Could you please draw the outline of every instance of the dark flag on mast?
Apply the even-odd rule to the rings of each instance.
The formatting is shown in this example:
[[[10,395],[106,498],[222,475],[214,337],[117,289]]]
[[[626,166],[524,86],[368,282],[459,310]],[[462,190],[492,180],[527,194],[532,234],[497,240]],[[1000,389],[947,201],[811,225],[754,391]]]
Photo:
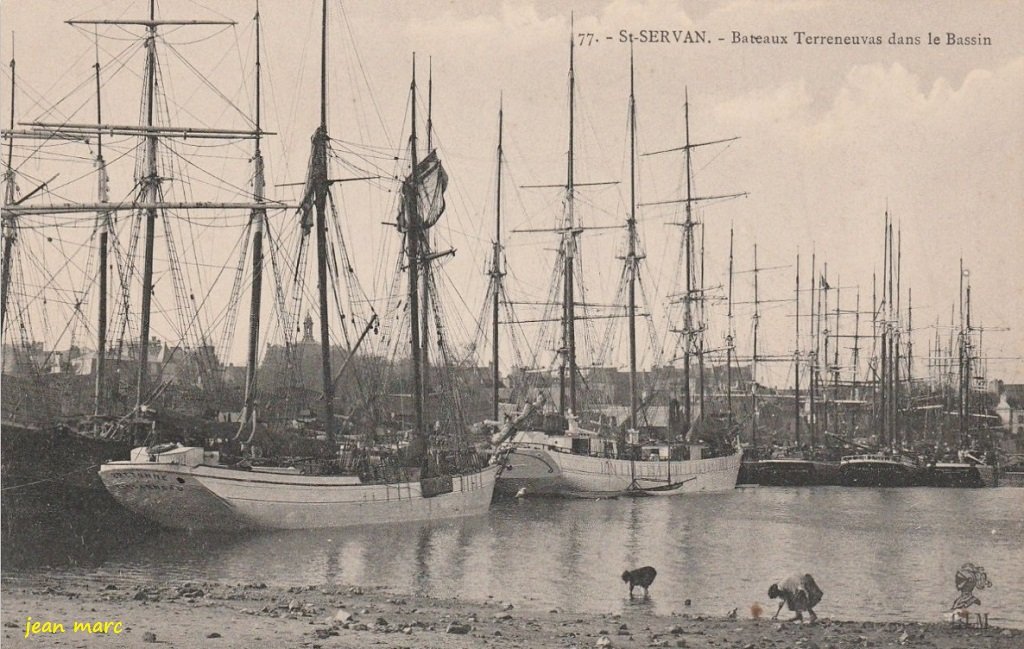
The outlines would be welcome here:
[[[410,202],[409,198],[412,192],[417,192],[416,202],[419,212],[415,221],[419,228],[424,229],[430,228],[437,223],[445,209],[444,192],[447,186],[448,176],[434,150],[418,163],[414,174],[408,177],[403,183],[403,194],[404,198],[398,218],[398,226],[401,232],[407,231],[409,220],[407,214]]]

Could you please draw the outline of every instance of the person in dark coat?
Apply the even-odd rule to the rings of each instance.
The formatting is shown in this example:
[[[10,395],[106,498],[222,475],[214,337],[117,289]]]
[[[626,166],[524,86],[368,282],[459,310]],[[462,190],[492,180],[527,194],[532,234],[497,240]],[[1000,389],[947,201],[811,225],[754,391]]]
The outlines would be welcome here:
[[[771,620],[776,620],[784,605],[795,614],[793,621],[802,620],[802,611],[808,611],[811,623],[818,619],[812,608],[822,600],[823,593],[810,574],[795,574],[778,583],[773,584],[769,587],[768,596],[773,599],[780,598],[779,608]]]

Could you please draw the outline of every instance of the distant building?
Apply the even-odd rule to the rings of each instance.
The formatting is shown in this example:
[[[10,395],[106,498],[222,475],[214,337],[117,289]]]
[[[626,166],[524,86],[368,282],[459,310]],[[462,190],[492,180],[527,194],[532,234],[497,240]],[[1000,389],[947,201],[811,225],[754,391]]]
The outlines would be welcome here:
[[[48,361],[48,353],[44,350],[41,342],[31,342],[26,345],[19,345],[3,344],[2,349],[2,356],[0,360],[2,364],[2,373],[6,375],[19,376],[34,376]]]

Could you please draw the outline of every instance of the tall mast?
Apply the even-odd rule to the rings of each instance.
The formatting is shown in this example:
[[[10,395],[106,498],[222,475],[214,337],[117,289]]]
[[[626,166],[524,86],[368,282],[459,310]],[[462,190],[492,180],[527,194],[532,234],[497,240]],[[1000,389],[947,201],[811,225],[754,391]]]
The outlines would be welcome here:
[[[873,270],[872,275],[872,331],[871,335],[872,345],[872,358],[869,362],[870,377],[873,395],[872,402],[872,417],[877,427],[879,424],[879,413],[881,412],[880,399],[878,388],[880,384],[879,370],[875,353],[876,346],[878,342],[878,324],[879,308],[877,296],[877,271]]]
[[[728,301],[727,317],[728,325],[728,331],[726,340],[727,362],[727,392],[728,428],[731,433],[733,421],[732,396],[732,366],[733,344],[734,340],[733,331],[733,264],[734,260],[733,253],[733,227],[730,226],[729,272]]]
[[[419,323],[418,267],[420,262],[419,242],[421,237],[418,208],[418,172],[416,116],[416,68],[414,55],[410,90],[411,104],[411,131],[409,143],[412,169],[410,178],[411,186],[405,195],[409,206],[407,212],[408,225],[406,237],[409,273],[408,298],[411,329],[411,352],[415,417],[415,433],[421,440],[425,440],[426,434],[423,424],[423,381],[422,374]]]
[[[323,396],[322,411],[327,438],[329,442],[334,442],[334,426],[333,403],[334,389],[330,355],[330,338],[327,281],[327,264],[329,252],[326,239],[327,229],[326,204],[329,185],[327,163],[328,134],[327,129],[327,0],[322,0],[320,124],[313,138],[313,154],[311,174],[314,186],[314,202],[316,213],[317,264],[321,349],[321,361]]]
[[[751,366],[751,390],[752,408],[751,445],[756,447],[757,439],[758,411],[757,395],[758,381],[757,365],[758,355],[758,340],[760,315],[759,308],[759,289],[758,280],[759,270],[757,258],[757,244],[754,243],[754,266],[753,270],[754,292],[753,337],[752,359]]]
[[[860,309],[860,289],[858,285],[856,294],[854,344],[852,351],[851,365],[852,367],[852,377],[853,399],[859,399],[858,388],[859,348],[859,331]]]
[[[901,290],[900,286],[901,274],[901,226],[897,233],[896,252],[896,265],[894,273],[895,282],[894,311],[893,326],[894,326],[892,362],[893,368],[892,418],[894,443],[902,443],[903,433],[902,419],[901,388],[901,375],[900,362],[902,335],[900,324],[901,316]]]
[[[698,379],[699,409],[700,417],[703,418],[705,413],[706,388],[705,381],[704,346],[704,329],[705,325],[704,300],[704,267],[705,249],[704,242],[705,232],[704,223],[700,222],[701,235],[699,257],[700,266],[699,271],[699,282],[696,293],[698,302],[697,314],[698,318],[697,327],[696,350],[698,362]]]
[[[893,242],[893,225],[890,219],[888,226],[888,241],[889,255],[887,289],[888,293],[887,302],[888,315],[886,319],[886,323],[889,366],[887,375],[888,394],[887,398],[888,410],[888,422],[889,442],[890,448],[894,449],[897,442],[897,432],[895,426],[895,384],[896,378],[895,367],[895,315],[894,311],[895,299],[893,289],[894,289],[895,253]]]
[[[492,379],[493,383],[492,394],[494,420],[499,421],[499,384],[500,380],[499,365],[499,310],[502,276],[500,261],[502,251],[501,242],[501,200],[502,164],[503,152],[502,148],[503,132],[503,107],[500,101],[499,110],[498,141],[497,150],[496,215],[495,238],[493,248],[493,257],[491,274],[493,287],[492,304]]]
[[[153,285],[153,265],[156,207],[146,209],[144,261],[142,288],[142,307],[139,341],[136,409],[141,409],[147,394],[149,342]],[[148,35],[146,41],[146,126],[151,129],[154,125],[155,93],[156,43],[157,25],[155,21],[155,0],[150,0],[150,23],[147,27]],[[143,190],[150,204],[156,204],[160,199],[160,185],[162,180],[159,176],[157,168],[157,155],[158,137],[154,132],[146,136],[147,144],[147,174],[143,181]]]
[[[636,171],[635,167],[636,155],[636,106],[634,90],[634,73],[633,50],[631,44],[630,53],[630,91],[629,104],[630,136],[630,213],[627,221],[628,237],[628,251],[627,255],[628,273],[628,303],[627,308],[629,344],[630,416],[630,428],[637,431],[638,397],[636,334],[635,318],[636,312],[636,303],[635,288],[638,263],[636,245],[637,240],[636,217]]]
[[[836,297],[834,331],[834,351],[832,371],[833,387],[832,391],[833,411],[833,431],[838,434],[840,426],[838,385],[840,368],[839,362],[840,330],[840,295],[841,285],[839,277],[837,273],[836,282]]]
[[[3,217],[3,240],[4,238],[2,269],[0,273],[0,329],[1,332],[5,324],[11,271],[11,256],[12,248],[16,238],[16,221],[14,215],[5,210]],[[16,186],[13,165],[13,136],[8,139],[7,164],[5,175],[5,197],[4,204],[9,206],[13,204]],[[10,62],[11,80],[10,105],[10,130],[14,131],[15,94],[16,78],[15,74],[16,64],[13,52],[13,41],[14,37],[12,32],[12,57]]]
[[[880,384],[880,434],[879,445],[883,447],[887,445],[889,440],[888,433],[888,419],[887,396],[889,371],[888,370],[888,320],[885,313],[881,313],[881,360],[880,367],[881,371]],[[883,267],[882,290],[882,301],[888,310],[888,300],[886,296],[886,283],[888,275],[889,243],[889,218],[888,211],[886,211],[885,218]]]
[[[684,88],[685,160],[686,191],[684,235],[686,287],[684,301],[685,308],[684,323],[684,433],[689,431],[692,420],[692,400],[690,380],[690,359],[694,333],[693,329],[692,306],[691,301],[693,297],[693,248],[692,189],[692,169],[689,121],[688,88]]]
[[[958,447],[963,447],[966,436],[966,421],[967,411],[966,406],[967,392],[965,388],[966,374],[966,340],[967,334],[964,317],[964,276],[963,261],[961,256],[959,265],[960,271],[959,305],[960,323],[958,341],[958,418],[959,432]]]
[[[812,252],[811,284],[810,295],[810,325],[812,338],[809,359],[809,443],[813,447],[816,441],[816,391],[818,332],[816,324],[816,314],[815,305],[817,293],[817,284],[816,255]]]
[[[913,398],[914,394],[913,387],[913,341],[912,314],[912,288],[908,287],[908,311],[907,338],[906,369],[906,379],[908,402],[908,407],[913,414]],[[908,445],[912,442],[911,437],[911,433],[913,429],[913,424],[905,427],[905,440]]]
[[[421,343],[420,347],[422,358],[423,401],[426,406],[428,402],[430,375],[430,319],[431,237],[430,230],[424,229],[421,234],[422,237],[420,255],[422,262],[421,293]],[[428,79],[426,133],[426,150],[428,154],[433,150],[432,131],[432,57],[428,57]]]
[[[955,325],[956,303],[952,303],[950,309],[950,323],[945,352],[945,361],[943,369],[944,373],[943,380],[943,393],[944,403],[949,403],[954,374],[953,363],[954,337],[959,341],[958,330]],[[961,260],[961,275],[960,294],[962,294],[962,257]],[[949,404],[948,408],[953,407]]]
[[[109,211],[100,211],[97,215],[97,226],[99,230],[99,273],[96,356],[96,371],[94,395],[94,415],[102,415],[106,396],[105,392],[108,282],[108,239],[110,227]],[[102,150],[102,134],[97,131],[97,153],[96,157],[98,190],[98,202],[103,203],[108,202],[107,172]],[[96,50],[95,71],[97,124],[102,123],[100,69],[97,37]]]
[[[149,0],[149,20],[70,20],[69,24],[145,25],[147,32],[145,40],[146,58],[144,74],[144,99],[145,121],[143,126],[125,126],[74,124],[33,123],[34,127],[63,131],[69,129],[82,135],[96,133],[98,142],[101,131],[145,137],[145,169],[139,181],[140,191],[134,201],[122,204],[145,211],[145,234],[137,376],[135,410],[140,411],[147,397],[149,350],[153,286],[153,265],[156,213],[161,208],[208,209],[231,207],[231,204],[189,201],[168,203],[162,201],[161,179],[157,166],[157,152],[160,136],[185,136],[191,129],[154,126],[156,109],[156,38],[159,25],[234,25],[232,21],[182,20],[155,20],[155,0]],[[105,188],[106,176],[104,168],[100,174],[100,199],[94,204],[31,206],[8,205],[5,215],[5,248],[3,278],[3,303],[6,312],[6,291],[9,278],[9,248],[14,236],[13,219],[16,214],[98,212],[109,215],[110,210],[120,208],[109,203]],[[250,136],[250,132],[197,129],[192,134],[204,138]],[[101,221],[107,219],[106,229],[101,228],[101,240],[103,232],[109,232],[109,216],[100,216]],[[9,177],[8,193],[13,192],[13,178]],[[104,347],[106,331],[97,337]],[[99,90],[97,86],[97,111],[100,115]],[[102,152],[100,148],[98,158],[102,168]],[[108,268],[104,261],[100,274]],[[97,385],[101,397],[104,387]],[[97,62],[96,71],[98,84],[99,67]],[[101,359],[105,350],[99,349]]]
[[[577,415],[577,368],[575,330],[574,274],[575,238],[574,198],[574,156],[575,100],[574,41],[570,32],[569,99],[569,146],[567,164],[566,200],[567,205],[566,226],[563,236],[564,260],[563,336],[563,346],[568,362],[562,364],[560,382],[561,386],[560,411],[563,415],[566,409],[565,396],[565,374],[568,373],[569,409]]]
[[[968,270],[968,280],[966,284],[965,306],[966,312],[966,325],[963,344],[964,352],[964,404],[963,408],[964,414],[964,432],[970,434],[971,400],[973,361],[972,352],[973,342],[971,336],[972,332],[971,317],[971,288]],[[960,441],[962,446],[966,443],[966,437]]]
[[[799,446],[800,442],[800,421],[801,417],[800,394],[800,318],[800,257],[797,253],[796,263],[795,314],[795,349],[794,354],[795,358],[794,367],[794,422],[795,444]]]
[[[241,426],[255,419],[255,400],[258,360],[261,305],[263,261],[263,242],[266,214],[265,208],[251,210],[250,218],[253,229],[252,251],[253,257],[253,264],[249,321],[250,326],[249,330],[244,408]],[[256,36],[255,79],[255,125],[257,133],[254,144],[254,168],[253,197],[255,202],[263,203],[265,199],[264,163],[261,151],[261,94],[260,21],[259,4],[257,0],[254,19]]]
[[[818,320],[818,330],[815,336],[820,340],[817,368],[818,386],[820,390],[821,408],[823,423],[823,430],[827,431],[829,427],[829,410],[828,377],[830,357],[830,336],[828,304],[828,294],[830,287],[828,281],[827,262],[824,262],[820,282],[818,298],[819,311]]]

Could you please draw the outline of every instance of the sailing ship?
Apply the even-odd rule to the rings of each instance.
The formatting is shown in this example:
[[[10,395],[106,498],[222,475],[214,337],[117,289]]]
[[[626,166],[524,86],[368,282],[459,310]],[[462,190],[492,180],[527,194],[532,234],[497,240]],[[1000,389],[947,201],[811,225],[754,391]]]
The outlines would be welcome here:
[[[984,419],[984,415],[978,412],[972,394],[976,376],[975,329],[971,321],[971,315],[969,271],[964,270],[962,258],[960,264],[960,326],[957,335],[957,406],[956,419],[958,448],[955,458],[936,459],[924,465],[922,481],[926,486],[941,487],[964,487],[969,488],[998,486],[1000,479],[998,469],[981,457],[982,453],[971,446],[985,442],[991,443],[991,439],[984,439],[986,432],[971,424],[973,419]],[[972,443],[971,436],[980,437]]]
[[[578,236],[582,230],[574,218],[575,191],[574,164],[575,79],[574,44],[570,38],[569,75],[569,141],[565,196],[565,220],[561,232],[562,324],[559,412],[534,416],[534,426],[510,432],[506,437],[505,471],[499,476],[498,491],[503,494],[552,495],[579,497],[614,497],[622,495],[667,495],[735,489],[742,451],[738,448],[720,457],[702,457],[703,444],[691,444],[689,459],[676,458],[674,444],[667,445],[664,460],[659,447],[656,459],[637,458],[639,395],[637,383],[636,290],[641,256],[638,251],[636,181],[636,103],[633,88],[633,64],[631,52],[629,111],[630,147],[630,211],[627,219],[628,247],[625,258],[628,301],[626,305],[629,333],[630,407],[628,420],[621,425],[616,440],[581,426],[578,419],[576,342],[575,338],[574,269]],[[685,103],[687,144],[670,151],[686,151],[687,197],[681,201],[686,207],[687,318],[685,335],[687,339],[685,371],[687,430],[691,427],[689,383],[690,353],[697,329],[690,317],[690,301],[695,294],[690,270],[693,266],[693,204],[701,199],[690,194],[691,148],[702,145],[689,143],[689,102]]]
[[[759,486],[818,486],[833,485],[837,483],[839,464],[822,458],[822,449],[816,435],[816,398],[819,375],[817,345],[821,310],[820,305],[816,320],[814,307],[819,290],[815,288],[815,277],[816,265],[814,255],[811,262],[812,276],[810,318],[814,342],[812,351],[806,354],[801,353],[800,312],[800,256],[797,254],[795,284],[795,318],[794,384],[793,388],[794,402],[793,414],[794,446],[760,459],[750,468]],[[801,445],[801,426],[803,419],[803,403],[801,399],[800,368],[805,359],[809,369],[808,385],[809,401],[809,437],[807,445]],[[838,366],[838,350],[835,365]]]
[[[114,498],[129,509],[161,525],[176,528],[209,529],[338,527],[377,522],[391,522],[474,515],[488,510],[499,465],[452,467],[449,458],[430,451],[421,401],[417,398],[414,434],[404,458],[406,466],[395,466],[372,475],[308,474],[292,466],[254,467],[248,462],[227,464],[220,451],[174,443],[159,443],[159,430],[141,430],[136,438],[147,442],[132,449],[128,460],[105,462],[98,475]],[[245,407],[239,433],[255,420],[254,396],[262,275],[262,241],[267,209],[285,207],[265,198],[260,137],[265,134],[259,122],[259,58],[257,54],[256,129],[226,135],[255,139],[253,201],[236,204],[168,205],[163,199],[157,155],[159,137],[177,134],[220,136],[222,131],[159,127],[154,124],[157,31],[165,25],[234,24],[229,21],[158,20],[152,0],[148,18],[135,20],[77,21],[90,24],[141,25],[146,28],[146,124],[127,131],[144,137],[147,169],[138,199],[125,206],[103,205],[103,209],[138,209],[146,214],[146,239],[140,336],[137,415],[144,413],[143,400],[148,393],[146,361],[153,285],[153,233],[158,210],[188,207],[250,210],[253,238],[252,302]],[[297,206],[305,233],[312,229],[315,214],[323,380],[323,423],[329,443],[335,441],[334,388],[338,378],[332,373],[329,354],[328,267],[327,230],[330,193],[326,96],[327,54],[327,2],[322,3],[320,124],[314,135],[304,200]],[[417,313],[419,241],[444,211],[443,194],[447,178],[435,151],[417,160],[414,65],[412,96],[411,170],[403,182],[398,226],[404,237],[409,281],[408,302],[411,313]],[[421,395],[420,354],[416,317],[412,317],[412,362],[416,396]],[[99,123],[86,129],[97,132],[111,127]],[[252,433],[242,446],[252,445]]]
[[[117,419],[109,416],[109,377],[104,368],[106,354],[98,353],[90,399],[64,399],[69,395],[84,396],[90,387],[86,382],[63,374],[50,374],[51,365],[63,370],[74,361],[44,352],[42,346],[30,339],[31,293],[43,293],[23,287],[28,278],[25,267],[47,268],[45,263],[33,254],[23,237],[36,227],[20,223],[23,217],[47,213],[29,200],[46,191],[57,175],[42,183],[25,176],[35,187],[19,196],[18,183],[22,161],[14,162],[15,141],[28,142],[33,153],[48,150],[48,145],[94,143],[98,203],[76,211],[96,212],[97,254],[91,261],[98,267],[99,305],[95,322],[99,349],[105,348],[107,333],[108,238],[112,228],[102,133],[91,133],[92,141],[81,132],[53,131],[43,128],[15,128],[16,64],[12,46],[9,126],[1,133],[7,144],[4,178],[2,270],[0,274],[0,328],[3,332],[4,403],[0,437],[3,495],[3,538],[30,541],[50,533],[55,520],[83,539],[93,537],[126,514],[106,492],[95,470],[103,461],[127,457],[131,444],[117,433]],[[95,66],[97,116],[101,114],[100,67],[98,56]],[[18,562],[22,544],[11,544],[13,561]],[[53,280],[52,274],[39,285],[48,286]],[[135,529],[143,529],[142,520],[135,520]],[[47,317],[45,307],[34,315]]]
[[[876,392],[878,448],[871,452],[841,457],[839,471],[839,483],[844,486],[893,487],[922,486],[923,476],[919,460],[904,448],[907,438],[907,431],[901,416],[901,375],[906,375],[900,364],[903,348],[899,287],[901,250],[900,241],[894,241],[893,224],[887,211],[885,217],[883,266],[881,303],[875,306],[875,328],[879,345]]]

